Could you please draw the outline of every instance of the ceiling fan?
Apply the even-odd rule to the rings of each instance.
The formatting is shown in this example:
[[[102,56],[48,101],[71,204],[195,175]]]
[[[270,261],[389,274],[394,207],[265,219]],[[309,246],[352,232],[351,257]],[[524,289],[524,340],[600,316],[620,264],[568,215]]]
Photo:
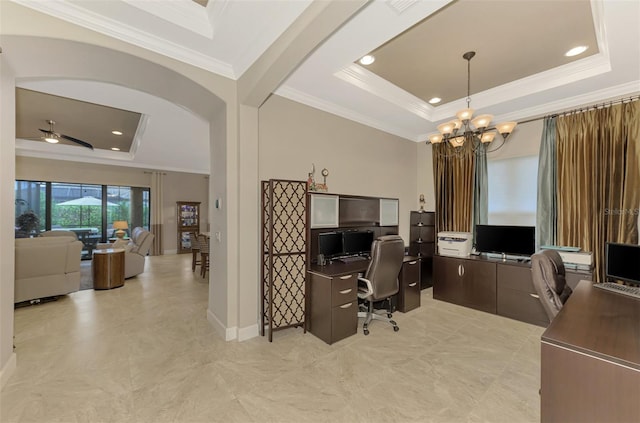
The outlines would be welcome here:
[[[95,148],[89,143],[67,135],[55,132],[53,127],[56,121],[50,120],[45,121],[50,125],[48,130],[43,129],[39,129],[44,135],[43,139],[47,142],[52,143],[58,143],[60,139],[64,139],[75,143],[92,150]]]

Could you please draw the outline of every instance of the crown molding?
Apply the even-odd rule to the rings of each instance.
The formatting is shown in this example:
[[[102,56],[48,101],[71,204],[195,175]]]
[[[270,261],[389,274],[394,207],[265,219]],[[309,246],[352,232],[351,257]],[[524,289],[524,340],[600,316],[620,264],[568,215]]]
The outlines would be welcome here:
[[[211,22],[205,8],[190,0],[157,1],[133,0],[121,0],[129,5],[151,14],[170,23],[181,27],[209,39],[213,39],[214,28]]]
[[[356,112],[350,109],[346,108],[325,100],[286,86],[282,86],[275,91],[275,94],[305,105],[339,116],[382,131],[414,142],[419,140],[414,134],[408,132],[402,128],[390,125],[382,125],[380,121]]]
[[[41,142],[21,139],[16,139],[15,148],[15,152],[16,156],[38,158],[50,160],[58,160],[116,166],[177,172],[208,175],[210,171],[190,168],[167,166],[160,166],[153,164],[138,163],[134,161],[131,154],[123,152],[104,151],[94,150],[89,154],[78,152],[79,147],[67,145],[45,145]],[[41,147],[37,144],[43,144]]]
[[[230,64],[222,62],[192,49],[186,48],[167,39],[155,36],[146,32],[90,11],[74,3],[70,3],[62,0],[39,1],[33,0],[11,0],[18,4],[102,34],[174,59],[212,72],[228,78],[236,80],[237,76]]]
[[[140,145],[150,117],[146,114],[142,114],[138,122],[138,126],[134,135],[129,151],[131,155],[132,159],[134,158]]]
[[[435,109],[425,101],[402,89],[374,73],[356,64],[352,64],[347,67],[335,73],[334,76],[385,100],[424,119],[431,121]]]
[[[524,109],[499,116],[493,120],[500,121],[514,121],[530,119],[556,113],[560,113],[563,111],[604,102],[605,103],[609,100],[617,99],[640,94],[640,79],[637,80],[607,88],[547,103]]]

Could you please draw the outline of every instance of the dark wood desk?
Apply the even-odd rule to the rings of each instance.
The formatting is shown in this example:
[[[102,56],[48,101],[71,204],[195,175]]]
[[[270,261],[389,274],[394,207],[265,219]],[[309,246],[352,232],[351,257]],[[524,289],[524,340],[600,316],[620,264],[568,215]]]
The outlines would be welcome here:
[[[306,289],[306,320],[307,330],[327,343],[331,344],[352,335],[357,332],[357,314],[358,310],[357,293],[357,282],[358,274],[366,271],[369,265],[369,260],[347,263],[335,262],[322,266],[313,263],[309,268]],[[418,257],[405,256],[402,268],[399,277],[399,291],[397,303],[400,311],[405,312],[420,306],[420,270]]]
[[[640,300],[635,298],[594,288],[590,281],[581,281],[563,308],[543,334],[541,340],[541,422],[592,422],[623,423],[640,421]]]

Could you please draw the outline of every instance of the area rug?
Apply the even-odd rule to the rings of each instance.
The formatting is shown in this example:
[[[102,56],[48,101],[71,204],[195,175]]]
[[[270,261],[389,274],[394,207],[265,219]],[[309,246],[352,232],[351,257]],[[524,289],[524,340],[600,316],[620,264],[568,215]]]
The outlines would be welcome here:
[[[80,290],[93,289],[93,281],[91,265],[92,264],[91,260],[81,260],[80,271],[81,277],[80,286]]]

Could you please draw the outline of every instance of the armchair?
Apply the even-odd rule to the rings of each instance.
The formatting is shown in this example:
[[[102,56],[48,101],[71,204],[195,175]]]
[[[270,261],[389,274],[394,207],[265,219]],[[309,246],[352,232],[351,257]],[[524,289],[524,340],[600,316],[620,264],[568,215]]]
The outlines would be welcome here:
[[[388,235],[377,238],[372,244],[371,261],[365,275],[358,279],[358,296],[366,305],[365,311],[358,312],[358,318],[364,318],[363,331],[365,335],[369,334],[368,326],[373,319],[387,321],[393,326],[393,330],[397,332],[399,328],[394,320],[392,320],[391,297],[399,291],[398,277],[402,266],[404,254],[404,242],[400,236],[394,235]],[[384,301],[388,300],[389,307],[385,316],[378,314],[374,310],[374,302]]]
[[[121,248],[125,249],[125,279],[133,277],[143,272],[144,268],[145,258],[151,248],[153,240],[155,236],[148,231],[140,227],[133,228],[130,241],[118,240],[114,243],[102,243],[98,244],[98,249],[117,248]]]

